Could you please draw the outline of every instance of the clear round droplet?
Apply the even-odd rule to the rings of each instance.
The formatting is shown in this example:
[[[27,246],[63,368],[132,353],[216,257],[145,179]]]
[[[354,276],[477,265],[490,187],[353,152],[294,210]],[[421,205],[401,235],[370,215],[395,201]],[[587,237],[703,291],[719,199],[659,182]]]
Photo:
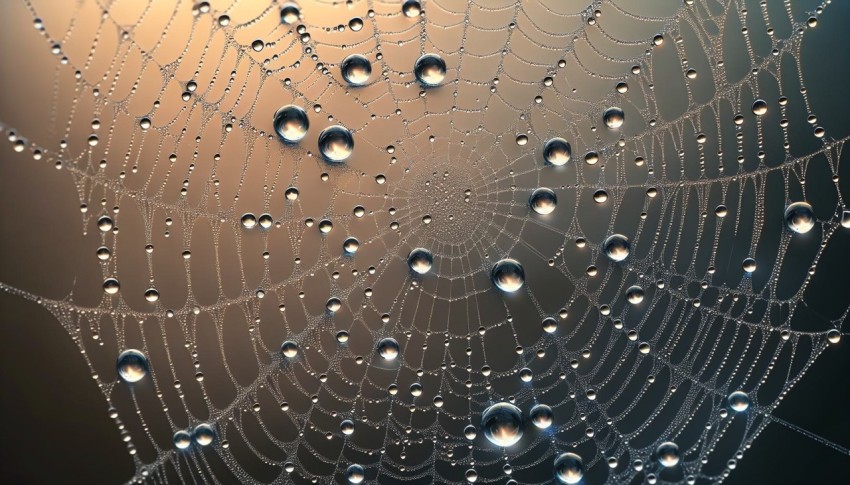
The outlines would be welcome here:
[[[107,232],[113,229],[113,220],[108,216],[104,215],[99,218],[97,222],[98,228],[103,232]]]
[[[796,202],[789,205],[785,211],[785,221],[788,229],[796,233],[803,234],[808,232],[815,226],[815,216],[811,205],[805,202]]]
[[[608,195],[607,191],[600,189],[594,193],[593,198],[596,203],[601,204],[607,201],[608,199]]]
[[[747,258],[743,260],[742,264],[742,268],[745,272],[749,273],[753,273],[756,269],[756,261],[752,258]]]
[[[679,463],[680,457],[678,445],[672,442],[664,442],[657,447],[656,452],[657,458],[660,464],[665,467],[671,467],[676,465]]]
[[[355,423],[349,419],[344,419],[340,424],[340,429],[343,434],[348,436],[353,434],[355,429]]]
[[[354,140],[350,131],[345,127],[338,125],[333,125],[323,130],[320,134],[318,140],[319,149],[325,160],[336,163],[344,161],[350,157],[354,148]]]
[[[328,301],[327,299],[326,308],[330,313],[334,313],[340,310],[342,305],[340,299],[335,297],[331,297]]]
[[[416,17],[420,15],[421,11],[421,6],[418,0],[406,0],[402,6],[402,10],[403,14],[407,17]]]
[[[190,433],[184,430],[180,430],[175,432],[173,436],[173,443],[175,447],[180,450],[184,450],[188,448],[191,444],[191,437]]]
[[[635,285],[628,288],[626,292],[627,301],[630,303],[635,305],[640,303],[643,301],[645,293],[643,288],[637,285]]]
[[[485,437],[492,443],[501,447],[509,447],[517,443],[523,437],[523,418],[520,409],[509,403],[502,402],[493,405],[487,408],[482,416],[481,425]]]
[[[842,227],[846,228],[850,228],[850,210],[846,210],[842,212],[840,223]]]
[[[215,438],[215,432],[211,425],[206,423],[202,423],[195,427],[192,434],[194,440],[198,445],[203,446],[207,446],[211,444]]]
[[[344,241],[343,245],[343,249],[346,254],[354,254],[358,251],[360,243],[357,239],[353,237],[349,237]]]
[[[767,104],[764,100],[760,99],[756,99],[752,106],[752,112],[758,116],[762,116],[766,114],[768,110]]]
[[[409,254],[407,260],[408,265],[411,270],[419,274],[424,274],[429,272],[433,265],[433,254],[428,250],[424,248],[414,248]]]
[[[291,359],[296,357],[299,351],[299,347],[297,343],[288,340],[283,343],[281,347],[281,353],[287,358]]]
[[[117,294],[120,290],[120,281],[116,278],[108,278],[104,280],[102,287],[105,293],[109,295],[113,295]]]
[[[351,464],[347,469],[345,474],[348,482],[354,484],[358,484],[364,481],[365,477],[365,469],[361,465],[357,464]]]
[[[584,466],[583,459],[575,453],[568,452],[562,454],[557,457],[554,463],[554,473],[556,478],[560,483],[569,484],[577,484],[582,480],[584,472]]]
[[[524,269],[518,261],[509,258],[505,258],[497,262],[493,267],[491,271],[491,279],[496,287],[502,291],[510,293],[515,292],[523,286],[525,279],[525,274]]]
[[[249,229],[254,228],[257,224],[257,220],[255,215],[251,213],[246,213],[241,217],[240,221],[242,225],[245,229]]]
[[[613,234],[606,239],[603,244],[603,252],[611,261],[618,262],[625,260],[630,254],[631,245],[627,237],[620,234]]]
[[[264,43],[262,40],[258,39],[252,42],[251,46],[254,51],[259,52],[263,50],[264,48]]]
[[[528,203],[531,209],[538,214],[545,215],[552,213],[555,209],[557,205],[557,197],[554,191],[546,187],[542,187],[534,190],[530,195]]]
[[[554,420],[554,414],[552,410],[548,405],[542,404],[538,404],[533,407],[529,413],[530,420],[537,428],[546,429],[550,427]]]
[[[150,288],[145,291],[145,292],[144,296],[146,300],[147,301],[152,303],[158,301],[159,297],[159,295],[158,291],[154,288]]]
[[[290,143],[296,143],[305,137],[309,128],[309,120],[306,112],[303,108],[293,105],[287,105],[278,109],[273,116],[273,123],[274,129],[278,136],[284,141]]]
[[[417,59],[414,66],[414,74],[418,82],[427,87],[435,87],[440,85],[445,80],[447,69],[445,61],[438,54],[426,54]]]
[[[367,83],[371,75],[372,69],[371,63],[366,57],[359,54],[353,54],[346,57],[342,62],[340,66],[342,77],[347,83],[353,86],[361,86]]]
[[[146,376],[149,370],[149,365],[147,357],[141,351],[134,349],[128,349],[119,354],[117,361],[117,368],[118,374],[124,382],[133,383],[137,382]]]
[[[294,3],[290,2],[285,4],[281,7],[280,14],[281,22],[285,24],[290,25],[294,24],[299,21],[300,14],[300,10],[298,5]]]
[[[471,425],[467,425],[464,429],[464,437],[468,440],[472,441],[473,440],[477,437],[477,430],[475,426]]]
[[[383,359],[388,361],[392,361],[396,359],[400,352],[400,347],[398,343],[395,339],[391,338],[384,338],[378,342],[377,349],[379,356]]]
[[[747,393],[740,391],[735,391],[728,396],[728,402],[731,409],[737,412],[741,412],[745,411],[749,408],[750,404],[750,399]]]
[[[543,320],[542,325],[544,331],[548,333],[554,333],[557,329],[557,322],[553,317],[548,317]]]
[[[545,162],[554,166],[562,166],[571,160],[571,146],[567,141],[562,138],[551,138],[543,145],[543,155]]]
[[[612,107],[605,110],[603,114],[603,120],[606,126],[611,129],[616,129],[621,127],[624,123],[624,113],[622,109],[618,107]]]
[[[350,29],[355,32],[357,32],[361,30],[364,24],[362,19],[358,17],[355,17],[350,20],[348,24],[349,28]]]

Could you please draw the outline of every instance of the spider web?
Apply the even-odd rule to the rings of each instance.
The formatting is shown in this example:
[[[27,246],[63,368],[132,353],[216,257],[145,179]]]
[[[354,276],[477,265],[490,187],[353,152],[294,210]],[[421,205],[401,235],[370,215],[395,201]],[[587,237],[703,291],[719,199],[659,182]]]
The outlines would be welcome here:
[[[819,93],[810,75],[808,36],[839,34],[841,17],[830,23],[830,2],[697,2],[424,1],[421,16],[403,16],[400,1],[301,2],[299,22],[282,24],[277,2],[82,1],[67,5],[24,0],[8,16],[35,23],[32,61],[51,68],[52,93],[41,101],[44,126],[20,127],[13,112],[1,117],[13,150],[56,167],[75,188],[82,219],[68,238],[82,238],[86,247],[64,297],[54,298],[2,282],[3,290],[37,302],[56,317],[82,352],[136,468],[135,482],[330,483],[343,480],[349,464],[363,465],[367,481],[552,483],[554,458],[566,451],[583,457],[586,483],[668,482],[713,483],[726,479],[767,424],[779,422],[846,454],[847,450],[771,414],[821,353],[846,330],[848,298],[819,296],[847,245],[845,189],[838,182],[849,131],[835,99]],[[468,440],[465,427],[480,427],[483,410],[497,402],[513,402],[526,416],[536,403],[548,404],[555,414],[552,427],[538,430],[528,421],[519,445],[498,448],[481,433]],[[352,157],[340,165],[323,162],[316,147],[319,131],[335,123],[350,129],[356,142]],[[287,103],[305,108],[312,126],[300,144],[282,144],[272,128],[272,114]],[[498,292],[489,275],[494,262],[509,257],[522,262],[527,281],[516,295]],[[131,386],[115,376],[115,357],[133,347],[149,358],[149,377]],[[425,52],[441,55],[448,67],[443,85],[426,89],[414,80],[413,64]],[[372,78],[364,87],[347,87],[338,67],[353,52],[372,61]],[[784,225],[784,208],[797,200],[811,202],[816,220],[808,234],[795,234]],[[171,437],[205,422],[216,430],[213,445],[176,449]],[[554,136],[570,142],[573,159],[562,168],[545,165],[541,147]],[[629,237],[632,254],[621,264],[606,259],[601,243],[615,232]],[[533,213],[527,198],[539,186],[554,189],[559,203],[550,216]],[[408,271],[407,256],[417,246],[433,252],[433,269],[423,276]],[[659,465],[656,448],[668,440],[679,445],[679,465]],[[399,359],[383,362],[374,348],[386,336],[400,342]],[[612,105],[624,110],[623,128],[608,129],[601,116]],[[245,228],[240,220],[245,213],[271,215],[271,227]],[[741,389],[751,400],[746,412],[731,411],[726,398]],[[299,344],[295,359],[280,355],[284,340]],[[121,292],[104,294],[102,281],[118,278]],[[643,301],[630,304],[626,292],[638,285]],[[342,251],[349,236],[360,241],[356,254]],[[543,332],[546,317],[558,321],[555,333]],[[756,116],[753,103],[765,99],[768,112]],[[353,420],[355,433],[343,435],[340,422]],[[746,257],[758,264],[751,274],[741,267]],[[342,302],[337,312],[327,311],[331,297]],[[534,377],[526,383],[518,375],[527,367]],[[97,224],[103,215],[112,222],[103,232]]]

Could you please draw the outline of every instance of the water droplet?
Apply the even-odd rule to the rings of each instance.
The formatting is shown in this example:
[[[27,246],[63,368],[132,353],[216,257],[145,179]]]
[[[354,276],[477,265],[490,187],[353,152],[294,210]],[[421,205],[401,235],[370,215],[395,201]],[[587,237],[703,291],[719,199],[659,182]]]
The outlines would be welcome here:
[[[346,57],[342,62],[340,66],[342,76],[345,81],[351,85],[356,86],[361,86],[367,83],[371,75],[372,69],[371,62],[365,57],[359,54],[353,54]]]
[[[548,188],[542,187],[534,190],[530,195],[528,203],[531,209],[538,214],[545,215],[552,213],[555,209],[557,204],[557,197],[554,191]]]
[[[469,425],[465,427],[464,431],[464,435],[466,439],[471,441],[475,439],[477,436],[477,430],[473,425]]]
[[[402,6],[402,11],[405,16],[410,17],[416,17],[420,15],[421,11],[421,6],[418,0],[406,0]]]
[[[146,130],[150,128],[152,123],[150,119],[146,117],[142,117],[139,123],[140,127],[142,130]]]
[[[656,454],[660,464],[665,467],[671,467],[677,465],[679,462],[680,458],[678,445],[672,442],[664,442],[657,447]]]
[[[527,135],[523,134],[519,134],[516,138],[516,144],[519,146],[523,146],[527,144],[528,143],[528,139]]]
[[[357,464],[352,464],[347,468],[346,473],[346,477],[349,483],[358,484],[364,481],[365,477],[365,470],[361,465]]]
[[[400,347],[398,343],[395,339],[391,338],[385,338],[380,340],[377,346],[377,351],[381,358],[388,361],[392,361],[397,358],[400,352]]]
[[[785,221],[788,228],[793,232],[803,234],[808,232],[815,226],[815,218],[811,204],[804,202],[797,202],[789,205],[785,211]]]
[[[578,455],[574,453],[567,452],[562,454],[557,457],[554,463],[554,473],[559,482],[567,484],[574,484],[578,483],[582,480],[584,472],[584,466],[582,458]]]
[[[120,289],[120,281],[116,278],[106,278],[103,283],[103,289],[105,293],[110,295],[114,295],[118,293]]]
[[[427,273],[431,270],[433,263],[433,256],[431,252],[424,248],[414,248],[409,254],[407,260],[408,265],[411,270],[419,274],[423,274]]]
[[[306,111],[299,106],[291,105],[286,105],[277,110],[273,117],[273,123],[274,129],[278,136],[284,141],[290,143],[296,143],[305,137],[309,128],[309,120]]]
[[[334,313],[340,310],[342,305],[340,299],[335,297],[331,297],[326,303],[326,308],[330,313]]]
[[[106,261],[110,258],[111,254],[110,250],[106,247],[102,246],[97,249],[96,254],[98,259],[102,261]]]
[[[330,220],[326,219],[324,219],[319,222],[318,228],[319,230],[322,234],[326,234],[330,233],[333,228],[333,224]]]
[[[627,237],[620,234],[613,234],[606,239],[603,244],[603,252],[611,261],[618,262],[625,260],[630,254],[631,245]]]
[[[764,100],[760,99],[756,99],[752,106],[752,112],[758,116],[762,116],[766,114],[768,110],[767,104]]]
[[[548,140],[543,147],[543,155],[545,162],[555,166],[562,166],[571,160],[571,146],[565,139],[556,137]]]
[[[349,341],[350,335],[348,331],[342,330],[337,333],[336,338],[339,343],[345,343]]]
[[[554,333],[557,329],[557,322],[553,317],[548,317],[543,320],[542,325],[544,331],[548,333]]]
[[[259,226],[263,229],[267,229],[271,228],[273,223],[273,219],[270,214],[264,213],[258,218],[258,222]]]
[[[150,288],[145,291],[144,296],[147,301],[152,303],[158,301],[159,297],[159,295],[158,291],[154,288]]]
[[[518,374],[520,378],[523,382],[529,382],[532,380],[533,376],[533,372],[529,368],[525,367],[520,370]]]
[[[756,261],[752,258],[747,258],[743,260],[742,264],[742,268],[745,272],[749,273],[753,273],[756,269]]]
[[[290,2],[285,4],[281,7],[280,14],[281,22],[284,24],[291,25],[299,21],[300,14],[300,10],[298,5],[294,3]]]
[[[259,52],[263,50],[264,48],[264,43],[262,40],[258,39],[252,42],[251,46],[254,51]]]
[[[491,271],[491,279],[497,288],[505,292],[515,292],[523,286],[525,279],[525,273],[521,264],[513,259],[507,258],[499,261],[494,265]]]
[[[749,408],[750,404],[750,400],[748,394],[742,391],[735,391],[728,396],[728,402],[731,409],[737,412],[741,412],[745,411]]]
[[[355,423],[349,419],[344,419],[340,424],[340,428],[341,432],[345,435],[353,435],[355,428]]]
[[[482,416],[481,426],[485,436],[491,443],[501,447],[509,447],[517,443],[523,437],[523,418],[520,409],[509,403],[502,402],[493,405],[487,408]]]
[[[468,469],[465,473],[465,477],[467,482],[469,483],[473,483],[477,481],[478,477],[478,473],[473,469]]]
[[[297,343],[288,340],[283,343],[281,347],[281,353],[287,358],[291,359],[296,357],[299,351],[299,347]]]
[[[180,430],[175,432],[173,436],[173,443],[175,447],[180,450],[184,450],[188,448],[191,444],[191,435],[186,430]]]
[[[841,339],[841,334],[839,330],[835,329],[832,329],[827,332],[827,339],[830,343],[835,344],[839,343]]]
[[[103,215],[98,219],[97,224],[98,228],[103,232],[107,232],[113,229],[113,220],[108,215]]]
[[[418,82],[427,87],[435,87],[440,85],[445,79],[447,69],[445,61],[437,54],[426,54],[417,59],[414,66],[414,74]]]
[[[842,227],[846,228],[850,228],[850,210],[844,210],[842,214],[840,223]]]
[[[348,254],[355,254],[359,248],[359,241],[353,237],[349,237],[344,241],[343,246],[344,251]]]
[[[349,21],[349,27],[352,31],[357,32],[361,30],[364,24],[363,23],[362,19],[358,17],[355,17]]]
[[[149,365],[147,357],[141,351],[134,349],[128,349],[119,354],[117,361],[117,371],[122,380],[129,383],[134,383],[139,381],[146,376],[149,370]]]
[[[251,213],[246,213],[241,216],[240,222],[245,229],[250,229],[256,226],[257,222],[256,216]]]
[[[721,204],[716,207],[715,212],[716,216],[721,218],[725,217],[728,213],[728,208],[724,205]]]
[[[554,414],[551,408],[544,404],[536,404],[531,410],[529,414],[531,421],[537,428],[546,429],[550,427],[554,420]]]
[[[297,188],[295,187],[290,187],[286,189],[285,194],[286,199],[292,201],[297,200],[299,196],[299,192]]]
[[[594,201],[600,204],[605,203],[608,199],[608,193],[604,190],[600,189],[595,192],[593,196]]]
[[[642,287],[635,285],[627,289],[626,295],[628,302],[635,305],[640,303],[643,301],[645,293]]]
[[[206,423],[202,423],[195,427],[193,431],[193,438],[196,443],[201,446],[206,446],[210,445],[213,441],[215,437],[215,432],[211,425]]]
[[[350,131],[345,127],[338,125],[333,125],[323,130],[320,134],[318,140],[319,149],[323,157],[330,162],[343,162],[351,156],[354,148],[354,140]]]
[[[623,125],[624,121],[624,113],[622,109],[618,107],[612,107],[605,110],[603,114],[603,120],[606,126],[611,129],[615,129],[619,128]]]

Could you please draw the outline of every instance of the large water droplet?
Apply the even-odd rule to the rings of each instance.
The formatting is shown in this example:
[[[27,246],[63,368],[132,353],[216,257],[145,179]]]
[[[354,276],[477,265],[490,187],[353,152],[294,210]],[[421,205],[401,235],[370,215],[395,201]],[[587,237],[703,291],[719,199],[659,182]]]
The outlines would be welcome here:
[[[551,138],[543,145],[543,155],[545,162],[555,166],[562,166],[571,160],[571,147],[569,143],[562,138]]]
[[[135,349],[129,349],[124,351],[118,356],[117,363],[117,370],[120,377],[126,382],[132,383],[137,382],[146,376],[149,370],[149,365],[147,357],[141,352]]]
[[[791,231],[802,234],[809,232],[815,226],[815,218],[811,204],[804,202],[797,202],[789,205],[785,211],[785,221],[787,226]]]
[[[421,6],[419,1],[415,0],[406,0],[402,6],[402,11],[405,16],[410,17],[416,17],[420,15],[421,11]]]
[[[114,278],[108,278],[104,280],[102,287],[105,293],[111,295],[117,294],[120,290],[120,283],[118,279]]]
[[[318,140],[319,149],[323,157],[330,162],[343,162],[351,156],[354,146],[354,140],[350,131],[345,127],[338,125],[333,125],[323,130],[320,134]]]
[[[345,240],[343,244],[343,248],[346,254],[355,254],[359,248],[359,242],[355,237],[350,237]]]
[[[603,253],[611,260],[617,262],[625,260],[630,254],[631,245],[627,237],[620,234],[613,234],[606,239],[603,244]]]
[[[414,248],[409,254],[407,261],[409,268],[413,271],[419,274],[425,274],[431,270],[433,263],[433,255],[429,250],[422,248]]]
[[[207,446],[212,443],[215,437],[215,432],[211,425],[203,423],[195,427],[192,434],[194,440],[198,445],[203,446]]]
[[[299,106],[291,105],[286,105],[276,111],[273,118],[273,123],[274,129],[278,136],[286,142],[293,143],[297,142],[305,137],[309,128],[309,120],[306,111]]]
[[[630,303],[635,305],[640,303],[643,301],[645,293],[642,287],[635,285],[628,288],[626,292],[627,301]]]
[[[344,419],[340,424],[340,428],[341,432],[345,435],[353,435],[355,428],[355,423],[349,419]]]
[[[346,477],[349,483],[358,484],[364,481],[365,477],[365,470],[361,465],[357,464],[352,464],[347,468],[346,473]]]
[[[544,404],[536,404],[531,410],[529,414],[531,421],[537,428],[546,429],[550,427],[554,420],[554,414],[551,408]]]
[[[582,480],[584,472],[584,466],[582,458],[578,455],[574,453],[567,452],[562,454],[557,457],[554,463],[554,472],[555,476],[559,482],[567,484],[574,484],[578,483]]]
[[[756,99],[752,106],[752,112],[758,116],[762,116],[766,114],[768,110],[767,104],[764,100],[760,99]]]
[[[191,444],[191,437],[190,433],[184,430],[180,430],[175,432],[173,436],[173,443],[175,447],[180,450],[184,450],[188,448]]]
[[[487,439],[492,443],[501,447],[509,447],[517,443],[523,437],[523,418],[520,409],[511,404],[502,402],[493,405],[487,408],[482,416],[481,427]]]
[[[281,353],[287,358],[291,359],[296,357],[298,353],[299,349],[298,344],[293,341],[288,340],[283,343],[281,347]]]
[[[679,462],[680,458],[678,445],[672,442],[664,442],[658,446],[656,453],[659,463],[665,467],[671,467],[677,465]]]
[[[752,258],[745,258],[742,263],[742,268],[745,272],[749,273],[753,273],[756,269],[756,261]]]
[[[300,14],[300,10],[298,5],[292,2],[284,4],[281,8],[280,13],[281,22],[288,25],[291,25],[299,21]]]
[[[557,197],[554,191],[545,187],[534,189],[529,198],[529,205],[532,210],[538,214],[545,215],[552,213],[555,209],[557,204]]]
[[[513,259],[507,258],[499,261],[494,265],[491,271],[491,279],[497,288],[505,292],[514,292],[518,290],[523,286],[525,279],[525,273],[521,264]]]
[[[395,360],[398,356],[400,352],[400,347],[398,343],[395,339],[391,338],[385,338],[380,340],[377,346],[377,351],[381,358],[385,360],[390,361]]]
[[[366,57],[359,54],[353,54],[346,57],[342,62],[340,67],[342,76],[345,81],[351,85],[356,86],[361,86],[367,83],[371,75],[372,69],[371,63]]]
[[[745,411],[749,408],[750,402],[749,396],[745,392],[741,391],[735,391],[728,396],[728,401],[730,408],[737,412],[741,412]]]
[[[438,54],[426,54],[417,59],[414,66],[414,74],[417,80],[425,87],[434,87],[439,85],[445,80],[447,67],[445,62]]]
[[[623,125],[624,121],[624,113],[622,109],[618,107],[612,107],[605,110],[603,114],[603,120],[606,126],[611,129],[615,129],[619,128]]]

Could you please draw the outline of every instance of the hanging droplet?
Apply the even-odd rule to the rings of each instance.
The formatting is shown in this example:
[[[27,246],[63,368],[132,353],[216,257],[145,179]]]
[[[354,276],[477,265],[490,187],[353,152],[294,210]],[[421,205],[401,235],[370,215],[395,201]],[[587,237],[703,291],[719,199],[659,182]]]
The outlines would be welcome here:
[[[501,290],[508,293],[515,292],[523,286],[525,279],[525,273],[523,267],[517,260],[506,258],[497,262],[493,267],[491,271],[491,279],[496,287]]]
[[[299,347],[297,343],[288,340],[283,343],[281,347],[281,353],[287,358],[291,359],[296,357],[299,351]]]
[[[377,351],[380,357],[385,360],[390,361],[395,360],[398,356],[400,352],[400,347],[398,343],[395,339],[391,338],[385,338],[380,340],[377,346]]]
[[[348,24],[349,28],[353,31],[356,32],[360,31],[363,27],[363,21],[360,17],[355,17],[350,20]]]
[[[146,376],[149,370],[149,365],[147,357],[141,352],[135,349],[128,349],[119,354],[117,361],[117,370],[118,374],[125,382],[134,383],[139,381]]]
[[[550,427],[554,420],[554,414],[551,408],[544,404],[536,404],[531,410],[529,414],[531,421],[537,428],[546,429]]]
[[[319,222],[318,228],[321,234],[326,234],[330,233],[333,228],[333,224],[330,220],[326,219],[324,219]]]
[[[526,367],[521,369],[520,370],[518,374],[522,382],[529,382],[533,379],[533,374],[532,370]]]
[[[356,253],[359,248],[359,241],[353,237],[349,237],[344,241],[343,245],[343,249],[346,254],[352,255]]]
[[[524,134],[518,134],[516,138],[516,144],[519,146],[525,146],[528,142],[528,136]]]
[[[584,472],[584,466],[582,458],[578,455],[574,453],[567,452],[562,454],[557,457],[554,463],[554,474],[558,481],[565,484],[577,484],[582,480]]]
[[[268,229],[272,227],[273,223],[273,217],[269,214],[265,213],[260,215],[258,219],[258,223],[261,229]]]
[[[352,435],[355,429],[355,423],[349,419],[344,419],[340,424],[340,429],[343,434],[347,436]]]
[[[766,114],[768,110],[767,104],[764,100],[760,99],[756,99],[752,106],[752,112],[758,116],[762,116]]]
[[[353,86],[361,86],[367,83],[371,75],[372,69],[371,63],[366,57],[359,54],[353,54],[346,57],[342,62],[340,66],[342,77],[347,83]]]
[[[98,228],[103,232],[109,232],[113,227],[113,221],[110,216],[104,215],[99,218],[97,222]]]
[[[120,281],[116,278],[106,278],[103,283],[103,289],[106,294],[113,295],[117,294],[120,290]]]
[[[466,439],[471,441],[475,439],[477,436],[477,430],[474,425],[469,425],[464,428],[464,435]]]
[[[186,430],[180,430],[175,432],[173,436],[173,443],[175,447],[179,450],[184,450],[188,448],[191,444],[191,435]]]
[[[721,218],[726,217],[727,213],[728,215],[728,210],[726,206],[721,204],[716,207],[715,212],[716,216]]]
[[[159,297],[159,295],[158,291],[154,288],[150,288],[145,291],[144,296],[146,300],[147,301],[152,303],[158,301]]]
[[[264,48],[264,43],[262,40],[258,39],[252,42],[251,46],[254,51],[259,52],[263,50]]]
[[[345,343],[349,341],[350,335],[348,331],[342,330],[337,333],[336,338],[339,343]]]
[[[421,6],[418,0],[406,0],[402,6],[402,10],[403,14],[407,17],[416,17],[420,15],[421,11]]]
[[[414,74],[418,82],[427,87],[435,87],[440,85],[445,79],[447,69],[445,61],[438,54],[425,54],[417,59],[414,66]]]
[[[278,109],[273,116],[273,123],[274,129],[278,136],[284,141],[290,143],[296,143],[305,137],[309,128],[309,120],[306,111],[299,106],[291,105],[287,105]]]
[[[286,199],[292,201],[297,200],[299,196],[299,192],[297,188],[295,187],[290,187],[286,189],[285,194]]]
[[[326,309],[331,313],[335,313],[340,310],[342,305],[340,299],[335,297],[331,297],[326,304]]]
[[[815,216],[811,205],[805,202],[797,202],[789,205],[785,211],[785,221],[788,228],[795,233],[803,234],[808,232],[815,226]]]
[[[523,437],[523,418],[520,409],[509,403],[502,402],[493,405],[487,408],[482,416],[481,426],[485,436],[491,443],[501,447],[509,447],[517,443]]]
[[[680,458],[678,445],[672,442],[664,442],[658,446],[656,452],[657,458],[660,464],[665,467],[673,467],[679,463]]]
[[[349,483],[354,484],[358,484],[364,481],[365,477],[365,470],[361,465],[357,464],[352,464],[347,468],[346,473],[346,477]]]
[[[280,14],[281,22],[284,24],[291,25],[299,21],[300,15],[300,10],[298,5],[294,3],[290,2],[285,4],[281,7]]]
[[[557,329],[557,322],[553,317],[548,317],[543,320],[542,325],[544,331],[548,333],[554,333]]]
[[[620,234],[613,234],[606,239],[603,244],[603,252],[611,261],[618,262],[625,260],[630,254],[631,245],[628,238]]]
[[[742,268],[745,272],[749,273],[753,273],[756,269],[756,261],[752,258],[745,258],[742,263]]]
[[[206,446],[210,445],[213,441],[215,437],[215,432],[211,425],[206,423],[202,423],[195,427],[192,434],[194,440],[198,445],[202,446]]]
[[[599,189],[601,190],[598,190],[594,193],[593,198],[596,203],[601,204],[607,201],[608,199],[608,194],[605,190]]]
[[[246,213],[241,217],[240,221],[242,225],[245,229],[250,229],[256,226],[257,222],[256,216],[251,213]]]
[[[326,161],[338,163],[344,161],[350,157],[354,148],[354,140],[350,131],[345,127],[338,125],[333,125],[323,130],[320,134],[318,140],[319,150]]]
[[[546,187],[542,187],[534,190],[531,194],[528,202],[531,209],[538,214],[545,215],[552,213],[555,209],[557,204],[557,197],[554,191]]]
[[[408,267],[413,271],[419,274],[423,274],[427,273],[431,270],[433,263],[433,256],[431,252],[424,248],[414,248],[409,254],[407,259]]]
[[[622,109],[618,107],[612,107],[605,110],[603,114],[603,120],[606,126],[611,129],[616,129],[621,127],[624,123],[624,113]]]
[[[745,411],[749,408],[750,404],[749,396],[745,392],[741,391],[735,391],[728,396],[728,402],[731,409],[737,412],[741,412]]]
[[[850,228],[850,210],[846,210],[842,212],[840,223],[842,227],[846,228]]]
[[[644,298],[644,291],[642,287],[635,285],[627,289],[626,293],[627,301],[634,305],[638,304],[642,302]]]
[[[478,478],[478,474],[476,470],[472,469],[468,469],[465,473],[465,478],[468,483],[472,483],[476,482]]]
[[[562,166],[571,160],[571,146],[565,139],[556,137],[548,140],[543,147],[543,155],[545,162],[554,166]]]

